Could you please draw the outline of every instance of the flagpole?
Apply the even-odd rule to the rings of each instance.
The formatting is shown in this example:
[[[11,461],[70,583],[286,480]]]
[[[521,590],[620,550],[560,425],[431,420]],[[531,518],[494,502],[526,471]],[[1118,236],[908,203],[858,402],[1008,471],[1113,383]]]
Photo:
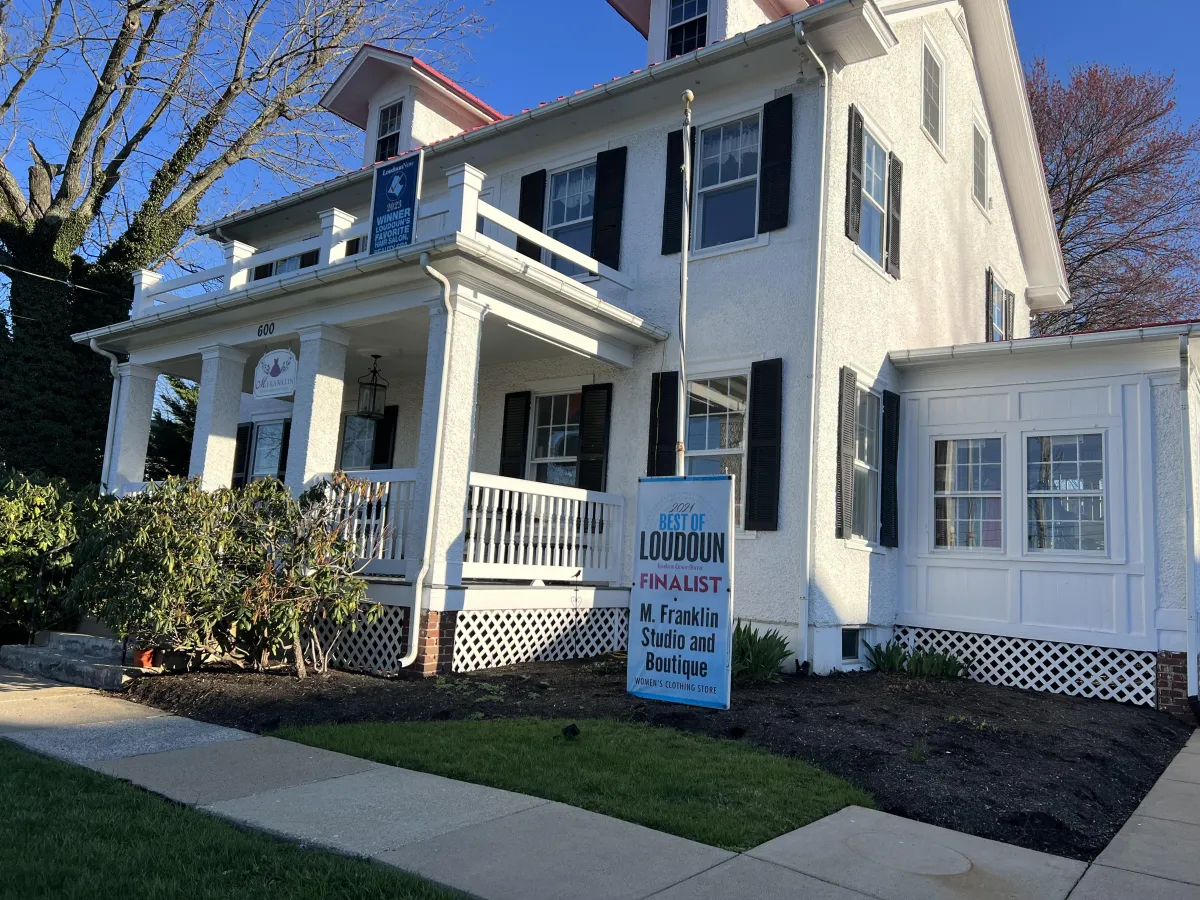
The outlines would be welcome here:
[[[689,90],[685,90],[682,96],[684,107],[684,126],[682,138],[682,180],[683,184],[680,277],[680,297],[678,323],[679,361],[679,374],[677,392],[677,415],[676,430],[677,438],[675,471],[677,476],[685,475],[685,460],[688,392],[687,388],[686,335],[688,277],[688,260],[690,248],[691,127],[692,117],[691,105],[695,95]]]

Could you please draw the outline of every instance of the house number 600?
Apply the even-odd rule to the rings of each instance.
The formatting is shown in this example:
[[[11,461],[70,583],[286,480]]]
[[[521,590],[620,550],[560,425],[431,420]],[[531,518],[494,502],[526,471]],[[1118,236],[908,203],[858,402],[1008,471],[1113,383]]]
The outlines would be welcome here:
[[[258,337],[264,337],[273,335],[275,328],[275,323],[272,322],[261,324],[258,328],[257,333]]]

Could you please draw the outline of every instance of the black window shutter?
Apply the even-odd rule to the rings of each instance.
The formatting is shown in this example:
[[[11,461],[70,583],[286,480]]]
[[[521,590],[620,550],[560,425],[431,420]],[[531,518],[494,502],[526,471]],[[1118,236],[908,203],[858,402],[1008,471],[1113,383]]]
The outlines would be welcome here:
[[[539,170],[523,176],[521,180],[518,217],[521,222],[539,231],[543,231],[547,180],[547,170]],[[517,252],[540,261],[542,249],[532,242],[518,237],[517,244]]]
[[[861,221],[864,156],[863,141],[863,118],[855,106],[851,105],[849,115],[845,225],[846,236],[857,244],[860,235]]]
[[[882,449],[880,501],[880,530],[879,543],[885,547],[898,547],[898,462],[900,427],[900,396],[885,390],[883,396]]]
[[[375,430],[372,459],[372,469],[392,469],[394,446],[396,437],[398,418],[398,406],[385,406],[383,418],[377,421]]]
[[[1005,335],[1007,340],[1012,340],[1014,332],[1014,324],[1013,319],[1015,311],[1015,294],[1011,291],[1005,290]]]
[[[993,339],[993,316],[992,303],[993,281],[993,272],[991,268],[987,268],[985,278],[985,341],[990,343]]]
[[[851,538],[853,529],[854,481],[854,466],[856,455],[857,426],[856,421],[857,397],[857,375],[850,367],[841,367],[840,379],[838,433],[838,456],[836,502],[836,514],[837,518],[836,535],[842,538]]]
[[[588,490],[602,491],[606,489],[606,475],[611,415],[612,383],[586,385],[582,387],[580,419],[577,487]]]
[[[499,474],[506,477],[525,478],[530,412],[532,396],[531,391],[509,393],[505,395],[502,431],[500,469]]]
[[[762,162],[759,188],[760,192],[758,232],[763,233],[785,228],[788,224],[793,155],[793,95],[789,93],[765,104],[763,111],[762,136]]]
[[[783,360],[777,358],[752,363],[748,407],[749,414],[747,452],[745,529],[749,530],[778,531],[778,520],[782,447],[782,412]]]
[[[679,372],[672,371],[652,374],[647,467],[646,472],[648,476],[671,476],[675,474],[676,438]]]
[[[277,475],[280,480],[285,480],[288,453],[290,440],[291,420],[289,419],[283,422],[281,441],[280,445],[279,466]]]
[[[251,447],[251,440],[253,429],[253,423],[240,423],[237,428],[235,450],[234,468],[231,485],[235,487],[241,487],[245,485],[250,464],[249,456]]]
[[[902,163],[895,154],[890,153],[888,163],[887,234],[887,260],[886,271],[894,278],[900,278],[901,229]]]
[[[682,172],[683,158],[683,130],[678,130],[667,135],[667,149],[661,254],[668,255],[680,252],[683,245],[682,224],[683,178]],[[692,128],[691,139],[692,176],[694,181],[696,148],[696,131]],[[694,223],[695,215],[693,210],[692,219]]]
[[[627,147],[620,147],[597,154],[595,196],[591,255],[597,262],[619,271],[626,173]]]

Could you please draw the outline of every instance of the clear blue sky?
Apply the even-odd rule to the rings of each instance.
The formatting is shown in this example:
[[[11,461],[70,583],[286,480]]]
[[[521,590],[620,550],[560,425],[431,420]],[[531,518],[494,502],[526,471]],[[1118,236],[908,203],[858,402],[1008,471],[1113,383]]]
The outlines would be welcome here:
[[[465,63],[458,72],[483,98],[503,112],[511,113],[643,66],[645,57],[645,40],[603,0],[496,0],[484,11],[492,30],[471,43],[474,61]],[[1065,77],[1072,66],[1095,60],[1142,70],[1176,73],[1180,114],[1190,121],[1200,120],[1200,56],[1195,49],[1195,37],[1200,31],[1200,1],[1186,0],[1009,0],[1022,59],[1045,56],[1052,70]]]

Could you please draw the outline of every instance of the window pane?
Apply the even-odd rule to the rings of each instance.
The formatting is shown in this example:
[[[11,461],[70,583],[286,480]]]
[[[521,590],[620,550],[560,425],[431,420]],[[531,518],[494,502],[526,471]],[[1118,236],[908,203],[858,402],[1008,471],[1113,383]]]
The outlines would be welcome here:
[[[868,132],[864,130],[864,176],[863,189],[866,196],[872,200],[881,208],[885,207],[886,203],[885,187],[886,183],[886,153],[881,146]]]
[[[592,236],[593,224],[591,220],[586,221],[549,230],[549,236],[586,255],[590,256],[592,249]],[[550,265],[554,270],[574,278],[586,274],[586,269],[551,254],[550,259]]]
[[[973,130],[973,193],[976,200],[986,207],[987,199],[987,139],[977,127]]]
[[[256,436],[252,475],[257,478],[277,476],[280,468],[280,460],[284,423],[279,422],[261,424],[256,427]]]
[[[705,248],[752,238],[757,234],[756,210],[758,186],[754,181],[740,184],[733,187],[715,190],[702,194],[702,229],[700,247]]]
[[[538,482],[566,486],[576,486],[576,463],[539,463],[535,469],[535,477]]]
[[[341,460],[341,468],[347,470],[371,468],[374,456],[374,443],[376,427],[376,420],[353,416],[348,416],[345,423]]]
[[[862,208],[859,243],[861,249],[877,262],[882,264],[883,254],[884,213],[868,202],[864,202]]]
[[[924,50],[923,81],[923,125],[933,139],[939,143],[941,139],[940,128],[940,109],[941,97],[940,93],[941,71],[940,65],[927,46]]]

